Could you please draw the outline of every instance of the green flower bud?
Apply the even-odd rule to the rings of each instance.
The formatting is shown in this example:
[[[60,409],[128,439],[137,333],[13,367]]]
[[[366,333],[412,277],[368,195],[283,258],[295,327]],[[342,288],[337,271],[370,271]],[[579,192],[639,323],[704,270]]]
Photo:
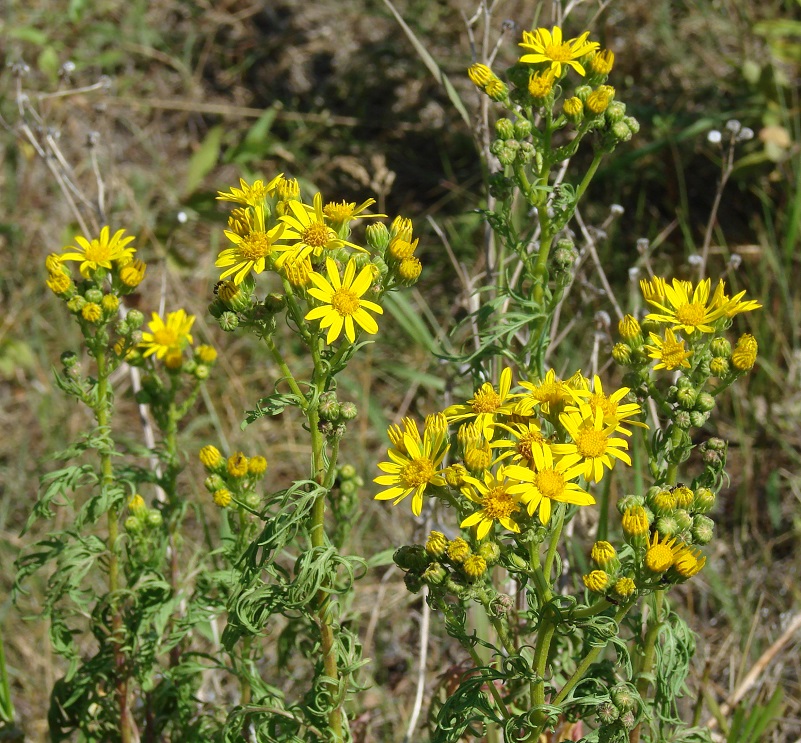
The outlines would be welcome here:
[[[715,405],[715,398],[711,394],[704,392],[700,392],[697,398],[695,409],[701,412],[708,412],[714,409]]]
[[[640,129],[640,125],[636,118],[629,116],[625,116],[623,121],[629,129],[632,135],[636,135]]]
[[[617,507],[618,510],[621,515],[625,513],[628,509],[645,505],[645,500],[642,496],[630,494],[618,500]]]
[[[340,479],[346,480],[355,478],[357,474],[357,469],[351,464],[345,464],[340,467],[338,472]]]
[[[200,381],[204,381],[208,378],[210,374],[210,370],[208,366],[204,364],[197,364],[194,370],[194,377]],[[185,371],[189,372],[188,368],[189,364],[186,364]]]
[[[162,515],[160,511],[154,509],[150,509],[147,513],[146,519],[146,523],[149,528],[156,528],[160,527],[163,523],[163,519]]]
[[[586,101],[589,96],[593,91],[592,87],[588,85],[578,86],[575,90],[575,96],[580,99],[582,103],[586,103]]]
[[[121,336],[126,336],[132,331],[127,321],[121,320],[116,323],[115,328],[116,333]]]
[[[497,594],[491,601],[489,605],[489,612],[492,617],[499,617],[508,614],[514,607],[514,601],[512,597],[506,594]]]
[[[90,288],[85,292],[84,296],[87,302],[91,302],[97,304],[101,304],[103,297],[103,293],[101,290],[94,288]]]
[[[490,566],[496,563],[500,557],[500,547],[494,542],[483,542],[477,550],[477,554],[484,559],[487,565]]]
[[[368,245],[377,251],[385,251],[390,242],[390,233],[384,223],[371,223],[365,230],[366,238]]]
[[[698,428],[702,427],[706,423],[710,416],[710,412],[703,412],[696,410],[692,410],[690,413],[690,420],[693,427]]]
[[[694,388],[691,387],[687,388],[679,388],[676,395],[678,403],[683,410],[692,410],[695,406],[698,394]]]
[[[500,139],[505,140],[511,139],[515,137],[515,128],[512,122],[506,118],[500,118],[495,123],[495,129],[497,134]]]
[[[355,419],[358,415],[358,411],[356,405],[352,402],[344,402],[340,404],[340,416],[343,420],[347,421]]]
[[[514,137],[520,140],[526,139],[531,134],[532,128],[531,122],[527,119],[520,118],[514,123]]]
[[[712,490],[706,487],[702,487],[695,490],[694,499],[692,510],[698,514],[705,514],[712,510],[715,504],[716,497]]]
[[[258,510],[262,504],[262,500],[260,495],[254,491],[249,491],[245,493],[241,499],[244,505],[249,508],[253,510]]]
[[[208,491],[212,493],[220,489],[225,487],[225,482],[221,476],[217,474],[210,474],[204,481],[204,486]]]
[[[425,569],[422,575],[422,580],[427,584],[433,586],[441,585],[448,578],[449,573],[445,567],[439,562],[433,562]]]
[[[610,702],[602,702],[596,709],[598,720],[601,724],[607,725],[612,723],[620,717],[620,712],[615,705]]]
[[[693,519],[691,533],[694,543],[701,545],[705,545],[711,541],[714,535],[714,521],[703,515],[696,515]]]
[[[326,392],[321,394],[319,400],[319,414],[322,419],[330,421],[338,421],[341,409],[335,392]]]
[[[490,152],[497,157],[505,148],[505,139],[496,139],[491,142],[490,147]]]
[[[635,711],[639,705],[639,694],[628,684],[622,683],[617,685],[610,690],[610,695],[613,703],[621,712],[630,711]]]
[[[716,337],[711,341],[709,349],[713,357],[726,358],[728,359],[731,355],[732,351],[732,346],[729,340],[724,337]]]
[[[607,122],[612,125],[622,121],[625,115],[626,107],[625,103],[618,101],[611,101],[604,113]]]
[[[518,153],[518,159],[525,164],[530,162],[536,156],[536,149],[533,144],[527,141],[521,143]]]
[[[614,123],[611,127],[611,132],[615,140],[619,142],[625,142],[630,141],[632,137],[632,133],[628,126],[622,121]]]
[[[680,532],[688,530],[692,527],[694,522],[688,511],[684,509],[677,509],[675,512],[674,517],[679,527]]]
[[[620,718],[620,722],[626,730],[630,730],[634,728],[636,723],[636,717],[634,712],[627,710],[621,714]]]
[[[496,155],[500,163],[505,166],[511,165],[514,163],[517,154],[515,150],[507,147],[503,147]]]
[[[231,332],[237,328],[239,324],[239,319],[236,313],[228,311],[225,311],[220,315],[218,319],[221,329],[226,332]]]
[[[357,483],[352,479],[348,479],[340,482],[340,491],[343,495],[350,496],[357,494],[358,488]]]
[[[663,516],[658,518],[655,524],[655,528],[660,537],[667,538],[675,536],[681,530],[677,521],[673,516]]]
[[[80,312],[87,303],[83,296],[79,295],[75,295],[67,302],[67,306],[70,311],[71,312],[76,314]]]
[[[632,350],[626,343],[616,343],[612,349],[611,354],[616,363],[625,366],[632,364]]]
[[[692,424],[690,416],[690,413],[685,410],[678,410],[675,414],[674,421],[676,426],[684,430],[688,430]]]
[[[141,532],[143,525],[141,521],[135,516],[130,516],[125,519],[124,523],[124,527],[126,531],[132,534],[137,534]]]
[[[727,448],[727,442],[717,437],[714,437],[709,439],[706,443],[706,448],[714,451],[721,452],[725,452]]]

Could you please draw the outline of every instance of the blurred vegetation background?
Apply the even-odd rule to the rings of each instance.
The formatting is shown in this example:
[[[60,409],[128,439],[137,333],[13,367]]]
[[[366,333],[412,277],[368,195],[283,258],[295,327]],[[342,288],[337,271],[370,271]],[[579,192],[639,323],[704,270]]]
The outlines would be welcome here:
[[[215,518],[195,454],[205,442],[267,456],[276,483],[300,474],[307,453],[295,442],[292,420],[277,418],[240,430],[242,417],[277,375],[253,338],[221,332],[204,312],[218,273],[214,266],[226,216],[213,197],[238,179],[284,172],[320,189],[328,200],[377,198],[382,212],[412,217],[422,238],[423,279],[383,324],[379,338],[343,383],[362,413],[346,454],[369,483],[389,424],[405,413],[423,415],[437,408],[458,379],[429,352],[460,315],[459,284],[438,232],[447,238],[457,258],[471,269],[480,262],[483,177],[473,135],[382,0],[269,1],[208,0],[6,0],[0,7],[0,117],[0,421],[6,432],[0,441],[0,618],[17,724],[31,741],[46,739],[47,691],[64,670],[48,651],[47,628],[38,620],[35,584],[20,613],[8,599],[21,532],[48,458],[88,423],[55,389],[50,369],[63,351],[78,348],[78,333],[44,285],[44,257],[69,241],[77,227],[46,161],[38,157],[23,129],[27,122],[37,137],[53,138],[87,197],[96,198],[95,157],[106,189],[109,225],[133,231],[149,272],[137,301],[142,311],[183,307],[197,316],[197,336],[219,348],[222,358],[193,421],[182,433],[187,463],[182,487],[200,510]],[[752,667],[759,670],[738,712],[722,715],[729,740],[801,741],[801,657],[792,638],[770,662],[758,664],[799,610],[801,509],[801,302],[798,240],[801,223],[801,7],[793,0],[611,0],[575,3],[565,26],[569,37],[587,29],[617,56],[610,82],[643,126],[639,136],[604,163],[582,212],[616,295],[624,306],[631,289],[629,269],[644,264],[637,240],[648,239],[647,258],[658,273],[694,278],[690,257],[702,246],[726,154],[705,135],[733,118],[756,131],[755,139],[737,146],[712,231],[709,273],[761,300],[766,310],[738,317],[737,329],[755,334],[760,346],[759,367],[724,400],[706,433],[730,439],[730,484],[719,500],[720,534],[703,574],[676,594],[700,642],[690,681],[691,697],[705,700],[704,721],[736,693]],[[384,565],[359,583],[353,616],[360,618],[371,685],[355,728],[358,741],[397,741],[414,703],[420,598],[406,593],[399,573]],[[397,0],[396,9],[452,81],[471,115],[479,113],[479,96],[464,74],[474,58],[464,21],[477,10],[472,0]],[[587,364],[598,331],[604,359],[613,341],[595,314],[611,307],[589,268],[564,315],[573,327],[553,356],[571,370]],[[404,510],[373,503],[368,486],[350,548],[368,557],[419,537],[424,529]],[[493,6],[490,36],[504,36],[495,70],[514,62],[521,29],[551,24],[560,3],[508,1]],[[461,659],[446,639],[434,637],[429,655],[428,691],[437,694]],[[127,444],[141,442],[142,428],[124,374],[117,381]],[[41,116],[39,123],[19,115],[21,94]],[[601,232],[612,203],[626,210]],[[72,96],[52,94],[83,86],[90,89]],[[205,549],[199,516],[195,546]]]

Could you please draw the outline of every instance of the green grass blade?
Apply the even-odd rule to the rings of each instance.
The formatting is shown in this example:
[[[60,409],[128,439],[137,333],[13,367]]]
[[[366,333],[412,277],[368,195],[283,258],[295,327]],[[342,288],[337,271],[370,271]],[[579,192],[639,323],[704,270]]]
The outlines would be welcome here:
[[[383,1],[393,15],[413,45],[421,59],[435,78],[444,88],[449,98],[469,128],[471,124],[470,116],[458,93],[448,78],[405,21],[390,0]]]

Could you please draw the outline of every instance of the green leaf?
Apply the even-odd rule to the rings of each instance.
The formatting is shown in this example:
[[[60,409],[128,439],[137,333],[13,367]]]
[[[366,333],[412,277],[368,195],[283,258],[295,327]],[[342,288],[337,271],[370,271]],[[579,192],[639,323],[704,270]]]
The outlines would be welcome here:
[[[192,156],[189,163],[184,191],[185,196],[195,191],[205,177],[216,166],[219,156],[223,130],[222,126],[212,127],[199,149]]]

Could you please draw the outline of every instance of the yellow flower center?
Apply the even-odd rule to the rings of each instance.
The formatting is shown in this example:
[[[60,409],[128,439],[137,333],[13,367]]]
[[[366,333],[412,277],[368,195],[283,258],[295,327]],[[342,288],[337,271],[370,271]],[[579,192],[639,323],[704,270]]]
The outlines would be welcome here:
[[[333,295],[331,299],[331,306],[342,316],[346,316],[354,314],[360,308],[359,298],[355,292],[345,287],[340,287]]]
[[[558,45],[552,43],[544,47],[544,55],[554,61],[559,62],[567,62],[573,59],[573,53],[569,44],[567,43],[563,43]]]
[[[599,408],[601,409],[605,418],[612,417],[616,415],[618,404],[613,402],[603,394],[593,393],[589,399],[589,403],[593,413]]]
[[[537,443],[541,443],[544,441],[544,437],[538,432],[529,432],[520,437],[516,447],[517,452],[525,459],[532,459],[532,444]]]
[[[676,310],[676,317],[681,324],[694,327],[702,324],[704,319],[706,310],[704,304],[697,302],[692,302],[683,305]]]
[[[600,457],[607,451],[608,440],[604,432],[591,428],[586,428],[579,431],[578,437],[575,443],[579,453],[586,459]]]
[[[256,261],[269,255],[272,251],[272,242],[266,233],[259,231],[254,231],[245,236],[238,246],[239,253],[245,261]]]
[[[325,247],[328,243],[330,238],[329,229],[326,225],[320,222],[314,222],[307,227],[303,232],[301,236],[304,243],[313,248],[318,248]]]
[[[564,491],[565,483],[563,474],[553,469],[547,469],[537,473],[535,481],[536,486],[545,498],[554,498],[561,495]]]
[[[483,413],[493,413],[501,406],[501,399],[498,393],[494,390],[490,384],[486,383],[475,394],[472,400],[470,401],[473,411],[478,414]]]
[[[657,544],[648,549],[646,554],[645,561],[646,566],[651,570],[658,573],[664,572],[670,568],[674,560],[674,555],[672,549],[665,544]]]
[[[687,355],[684,348],[684,340],[671,342],[667,340],[663,344],[661,350],[661,358],[663,362],[668,369],[673,369],[679,367]]]
[[[165,327],[158,330],[154,331],[153,335],[154,343],[160,346],[167,347],[171,347],[177,345],[178,339],[178,334],[172,329],[168,327]]]
[[[406,488],[414,488],[429,482],[433,477],[435,473],[435,467],[429,458],[418,458],[410,461],[404,466],[400,473],[400,479]]]
[[[334,222],[342,222],[349,221],[352,217],[355,204],[344,203],[331,203],[326,205],[323,209],[324,214],[330,218]]]
[[[86,261],[98,263],[111,260],[112,256],[112,252],[107,243],[102,243],[97,240],[92,240],[85,252],[85,257]]]
[[[486,518],[494,520],[502,518],[507,518],[513,513],[519,509],[517,504],[514,499],[506,490],[504,486],[497,486],[490,490],[482,499],[483,510]]]

